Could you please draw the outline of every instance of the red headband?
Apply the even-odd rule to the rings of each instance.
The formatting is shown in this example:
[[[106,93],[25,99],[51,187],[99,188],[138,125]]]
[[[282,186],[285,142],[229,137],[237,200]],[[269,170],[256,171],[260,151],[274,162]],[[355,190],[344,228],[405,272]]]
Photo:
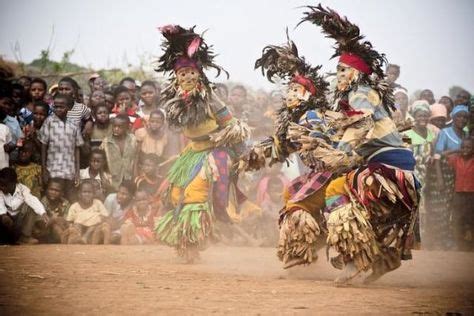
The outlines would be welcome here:
[[[366,74],[370,75],[372,72],[372,70],[362,58],[358,56],[351,53],[344,53],[339,57],[339,62],[346,64]]]
[[[316,88],[313,82],[308,78],[301,75],[295,75],[291,81],[291,82],[296,83],[301,85],[314,96],[316,93]]]
[[[187,57],[179,57],[176,61],[174,66],[174,70],[175,72],[182,68],[187,67],[191,67],[197,70],[199,70],[199,68],[196,62],[196,61],[193,60]]]

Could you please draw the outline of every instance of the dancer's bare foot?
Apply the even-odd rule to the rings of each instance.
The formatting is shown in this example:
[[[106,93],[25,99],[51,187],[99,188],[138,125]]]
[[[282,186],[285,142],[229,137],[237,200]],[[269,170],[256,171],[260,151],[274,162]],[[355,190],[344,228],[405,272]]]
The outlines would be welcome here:
[[[342,270],[344,267],[344,262],[343,257],[340,253],[339,255],[331,258],[330,261],[331,265],[335,268],[339,270]]]
[[[369,284],[374,282],[381,278],[384,275],[391,271],[395,270],[401,266],[401,261],[399,260],[394,260],[391,262],[391,266],[386,266],[383,264],[374,264],[372,267],[372,273],[364,279],[363,283],[365,284]]]
[[[349,284],[350,281],[360,273],[360,272],[355,266],[353,262],[348,262],[344,267],[341,274],[334,281],[336,286],[339,286]]]
[[[295,266],[304,264],[308,264],[308,262],[303,258],[297,258],[289,261],[284,265],[283,269],[288,269]]]

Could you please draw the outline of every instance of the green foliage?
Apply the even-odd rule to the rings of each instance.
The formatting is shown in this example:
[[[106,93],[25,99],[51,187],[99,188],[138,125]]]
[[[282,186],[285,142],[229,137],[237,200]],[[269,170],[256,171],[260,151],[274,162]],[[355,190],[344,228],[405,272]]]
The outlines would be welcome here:
[[[71,73],[83,71],[87,71],[87,68],[78,65],[70,62],[70,57],[74,54],[74,50],[65,51],[60,61],[58,62],[50,59],[50,54],[49,50],[42,50],[40,53],[40,58],[33,60],[28,66],[36,68],[39,70],[40,74],[44,74],[59,73],[57,74],[66,73]]]
[[[51,85],[57,83],[61,77],[70,76],[74,78],[84,90],[85,93],[88,93],[88,79],[90,75],[96,72],[100,74],[109,84],[118,84],[123,77],[131,77],[141,81],[152,79],[155,73],[151,70],[145,70],[151,61],[143,56],[140,57],[140,64],[134,67],[127,62],[128,66],[126,70],[118,68],[96,70],[89,67],[85,67],[71,62],[71,58],[75,52],[74,48],[64,52],[60,61],[51,60],[51,53],[49,48],[40,51],[39,57],[35,59],[29,64],[15,63],[15,76],[25,75],[42,77]]]

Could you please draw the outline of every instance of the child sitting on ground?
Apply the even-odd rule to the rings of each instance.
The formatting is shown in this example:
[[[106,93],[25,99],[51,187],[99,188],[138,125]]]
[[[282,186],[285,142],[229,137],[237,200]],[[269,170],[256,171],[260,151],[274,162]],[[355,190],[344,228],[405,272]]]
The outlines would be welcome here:
[[[23,143],[23,146],[19,147],[19,151],[17,163],[15,165],[15,170],[17,174],[18,178],[18,182],[23,184],[29,188],[32,194],[38,198],[41,198],[41,194],[42,182],[41,178],[42,176],[42,170],[40,165],[36,163],[32,162],[32,157],[35,150],[34,142],[28,140]]]
[[[163,177],[158,173],[160,161],[159,157],[154,154],[149,154],[143,154],[140,159],[138,175],[139,174],[135,179],[137,191],[146,191],[152,198],[156,195],[162,181]]]
[[[80,170],[80,179],[82,180],[91,179],[96,181],[98,186],[98,191],[95,196],[99,199],[103,201],[108,192],[113,191],[111,185],[111,177],[108,171],[106,160],[106,156],[104,150],[98,148],[94,148],[91,152],[89,166],[86,168]]]
[[[142,244],[149,244],[153,243],[155,234],[154,235],[155,218],[156,214],[155,209],[151,206],[149,201],[150,197],[146,191],[137,191],[135,195],[133,207],[128,210],[125,216],[125,222],[121,228],[121,245]]]
[[[67,213],[66,220],[70,222],[70,226],[63,235],[62,242],[70,244],[77,243],[90,244],[98,244],[102,242],[106,244],[110,243],[110,229],[109,224],[105,223],[105,219],[108,215],[106,208],[100,200],[94,198],[94,185],[92,180],[84,180],[79,187],[78,202],[72,204]]]
[[[129,180],[124,180],[120,185],[118,189],[117,193],[113,193],[109,194],[105,200],[104,204],[110,214],[107,220],[110,226],[112,234],[111,239],[111,243],[119,243],[121,235],[120,234],[120,228],[124,221],[125,215],[127,211],[130,207],[132,203],[133,197],[135,193],[135,183]]]
[[[38,240],[32,237],[32,230],[37,221],[41,220],[45,226],[49,223],[49,218],[44,208],[39,199],[32,195],[27,187],[17,181],[17,174],[13,168],[8,167],[0,170],[0,242],[7,243],[34,244],[38,243]]]
[[[60,243],[61,241],[61,237],[66,229],[68,228],[68,223],[65,218],[65,217],[70,206],[69,202],[64,197],[64,185],[62,180],[57,178],[51,178],[48,183],[45,196],[41,200],[42,204],[43,204],[50,219],[49,224],[45,233],[47,242]]]

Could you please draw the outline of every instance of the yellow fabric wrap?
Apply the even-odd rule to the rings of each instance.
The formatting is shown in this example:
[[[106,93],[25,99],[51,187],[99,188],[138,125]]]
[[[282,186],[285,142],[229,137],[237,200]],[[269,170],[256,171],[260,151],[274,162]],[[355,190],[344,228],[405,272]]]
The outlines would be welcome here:
[[[341,176],[337,178],[329,182],[329,183],[325,191],[325,198],[327,199],[334,196],[343,195],[347,195],[347,193],[345,189],[346,177],[347,176]]]
[[[201,178],[201,173],[199,173],[189,184],[184,190],[184,197],[183,202],[184,204],[195,203],[204,203],[208,201],[209,189],[209,180]],[[171,201],[175,207],[179,202],[181,193],[183,189],[174,185],[171,190]]]
[[[215,147],[215,143],[210,140],[193,140],[193,139],[201,137],[206,136],[217,130],[219,126],[218,125],[215,119],[211,118],[194,127],[184,127],[183,132],[184,136],[191,139],[189,146],[192,150],[197,151],[201,151],[210,149]]]
[[[297,202],[289,202],[290,195],[287,189],[285,187],[283,194],[284,203],[287,210],[298,207],[308,212],[314,216],[317,216],[319,210],[325,207],[325,192],[328,185],[324,185],[321,189],[302,200]]]
[[[183,129],[183,133],[186,137],[191,139],[208,135],[214,131],[218,129],[218,125],[215,119],[209,119],[205,121],[196,126],[188,126]]]

